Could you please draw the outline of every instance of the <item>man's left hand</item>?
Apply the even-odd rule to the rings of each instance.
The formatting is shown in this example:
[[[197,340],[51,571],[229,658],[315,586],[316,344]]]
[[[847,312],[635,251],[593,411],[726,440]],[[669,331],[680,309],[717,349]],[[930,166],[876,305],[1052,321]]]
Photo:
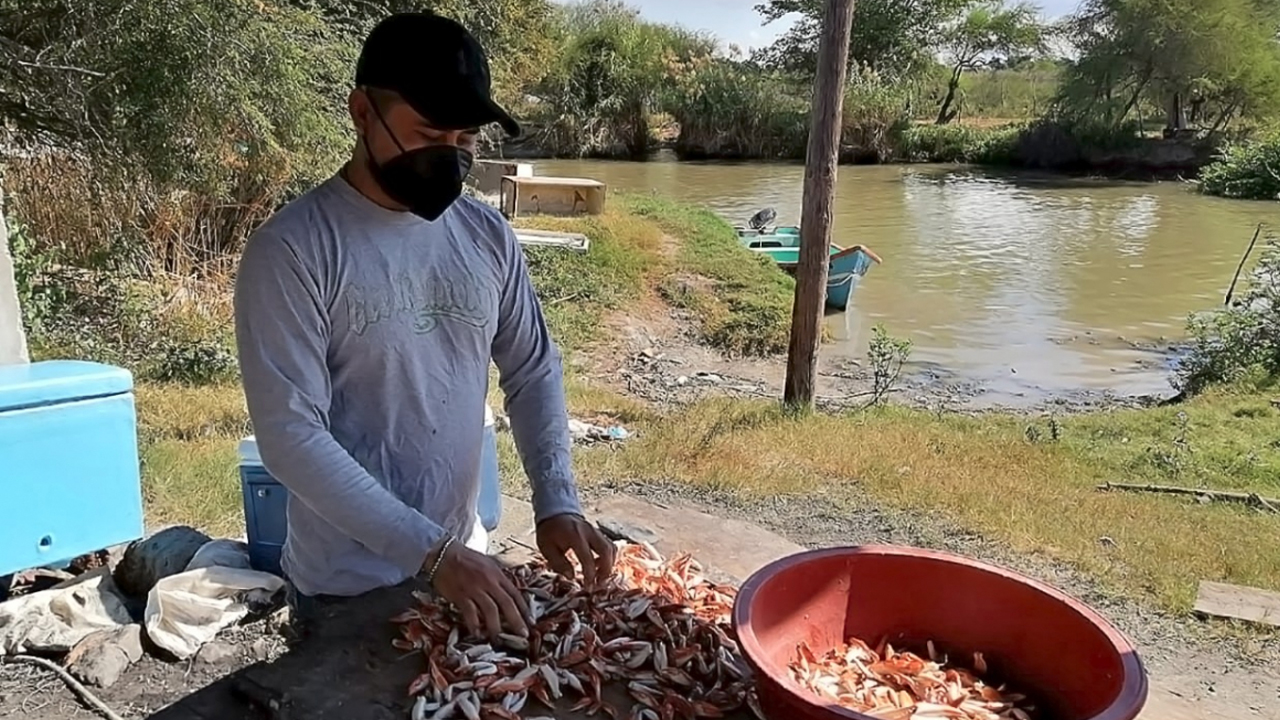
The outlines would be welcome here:
[[[584,585],[589,590],[597,587],[612,575],[615,559],[615,547],[597,528],[581,516],[574,514],[565,514],[551,517],[538,524],[536,534],[538,548],[552,570],[572,579],[574,573],[573,566],[567,555],[572,550],[582,569]]]

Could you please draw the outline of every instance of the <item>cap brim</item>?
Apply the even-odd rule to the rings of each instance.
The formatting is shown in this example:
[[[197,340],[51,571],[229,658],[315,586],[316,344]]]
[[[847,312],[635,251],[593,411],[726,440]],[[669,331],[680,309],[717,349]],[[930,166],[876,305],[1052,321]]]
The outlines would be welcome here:
[[[477,98],[470,103],[468,108],[462,108],[454,105],[446,115],[442,110],[432,114],[424,107],[411,101],[410,105],[434,127],[447,130],[464,130],[483,127],[492,124],[498,124],[510,138],[518,138],[522,132],[521,126],[514,118],[490,98]]]
[[[487,109],[492,113],[493,117],[489,122],[497,123],[511,139],[518,138],[522,133],[522,129],[518,122],[508,113],[502,108],[496,104],[493,100],[489,100]]]

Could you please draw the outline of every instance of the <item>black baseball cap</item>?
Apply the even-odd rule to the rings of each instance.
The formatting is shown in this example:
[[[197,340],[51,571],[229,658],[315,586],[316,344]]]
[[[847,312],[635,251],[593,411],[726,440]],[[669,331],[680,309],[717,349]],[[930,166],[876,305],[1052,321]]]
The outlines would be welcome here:
[[[497,123],[512,137],[520,136],[520,125],[492,99],[491,76],[486,53],[474,36],[456,21],[430,13],[398,13],[383,19],[366,38],[356,68],[355,84],[396,92],[432,126],[447,130],[463,130]]]

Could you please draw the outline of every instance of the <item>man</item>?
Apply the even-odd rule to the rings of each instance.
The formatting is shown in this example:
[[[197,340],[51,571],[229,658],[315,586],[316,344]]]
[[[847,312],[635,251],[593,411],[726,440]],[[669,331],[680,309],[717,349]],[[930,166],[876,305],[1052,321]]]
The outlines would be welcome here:
[[[497,364],[515,439],[533,488],[538,547],[555,570],[572,573],[568,550],[578,559],[588,586],[611,573],[613,546],[582,516],[572,471],[560,355],[548,332],[514,233],[497,211],[461,194],[480,128],[494,122],[516,136],[520,126],[491,99],[488,62],[478,42],[456,22],[428,14],[399,14],[384,20],[365,40],[348,106],[358,136],[350,162],[334,177],[277,212],[249,240],[239,266],[235,302],[236,330],[246,399],[265,468],[291,491],[282,569],[301,596],[355,596],[420,574],[439,595],[454,604],[472,632],[527,632],[528,607],[486,550],[476,515],[489,361]]]

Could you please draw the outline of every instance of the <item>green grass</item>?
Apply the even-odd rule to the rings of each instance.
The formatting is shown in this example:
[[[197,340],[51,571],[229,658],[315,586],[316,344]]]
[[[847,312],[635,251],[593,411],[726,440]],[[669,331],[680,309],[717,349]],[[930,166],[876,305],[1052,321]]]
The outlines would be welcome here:
[[[613,207],[603,216],[586,218],[535,218],[521,223],[539,229],[584,233],[592,240],[588,254],[578,254],[552,249],[535,249],[529,253],[530,270],[554,335],[566,348],[575,349],[598,337],[600,322],[606,313],[650,300],[656,292],[673,305],[694,311],[704,343],[734,355],[766,355],[786,351],[795,282],[768,260],[742,248],[732,227],[713,212],[650,195],[616,194],[611,197]]]
[[[1099,492],[1095,486],[1107,482],[1155,482],[1280,495],[1280,413],[1264,395],[1219,393],[1192,401],[1183,409],[1133,410],[1064,417],[1051,422],[997,414],[937,416],[926,412],[891,408],[844,416],[787,417],[775,403],[714,400],[639,422],[639,436],[620,450],[586,450],[578,460],[585,482],[616,478],[681,482],[758,498],[822,492],[865,492],[889,506],[942,515],[1020,551],[1037,551],[1073,564],[1128,595],[1175,612],[1189,612],[1199,580],[1217,580],[1280,590],[1280,556],[1260,550],[1280,544],[1280,527],[1275,517],[1247,507],[1159,495]],[[1181,449],[1178,437],[1185,437],[1190,450]],[[1164,457],[1184,456],[1171,466]]]
[[[1015,147],[1024,123],[1010,123],[1004,126],[982,127],[968,124],[954,123],[948,125],[916,124],[903,131],[897,148],[898,158],[914,162],[952,163],[970,163],[990,165],[1008,165],[1014,163]]]
[[[251,430],[240,386],[230,384],[202,387],[142,384],[138,391],[138,402],[144,501],[148,525],[177,523],[188,524],[215,535],[236,537],[245,533],[237,467],[237,442]]]
[[[583,233],[591,240],[588,253],[576,253],[554,248],[526,248],[526,255],[531,276],[543,306],[548,325],[558,342],[567,349],[576,349],[597,338],[603,315],[643,298],[650,280],[665,267],[661,255],[662,233],[656,226],[612,207],[605,215],[585,218],[564,218],[540,217],[521,221],[522,226],[546,230]]]
[[[678,204],[655,196],[631,195],[622,197],[624,205],[637,216],[648,219],[679,240],[676,261],[677,269],[664,278],[660,288],[665,298],[674,305],[691,309],[698,315],[703,342],[731,354],[742,355],[765,355],[786,351],[795,282],[767,259],[743,249],[732,226],[709,210]]]
[[[579,449],[576,462],[583,485],[618,479],[689,484],[755,498],[813,493],[865,493],[891,507],[940,515],[1020,551],[1036,551],[1072,564],[1121,593],[1176,613],[1189,612],[1199,580],[1216,580],[1280,591],[1280,557],[1263,549],[1280,546],[1280,522],[1250,507],[1162,495],[1097,491],[1096,486],[1108,482],[1155,483],[1280,495],[1280,412],[1265,392],[1213,392],[1179,407],[1035,418],[996,414],[939,416],[927,412],[888,407],[849,415],[788,416],[774,403],[716,399],[666,413],[579,380],[569,381],[569,402],[575,417],[611,417],[639,434],[620,448]],[[186,522],[221,533],[242,533],[234,446],[248,424],[238,386],[196,389],[145,385],[139,398],[144,434],[144,480],[149,522]],[[508,435],[501,442],[501,466],[508,490],[520,491],[524,476]]]

